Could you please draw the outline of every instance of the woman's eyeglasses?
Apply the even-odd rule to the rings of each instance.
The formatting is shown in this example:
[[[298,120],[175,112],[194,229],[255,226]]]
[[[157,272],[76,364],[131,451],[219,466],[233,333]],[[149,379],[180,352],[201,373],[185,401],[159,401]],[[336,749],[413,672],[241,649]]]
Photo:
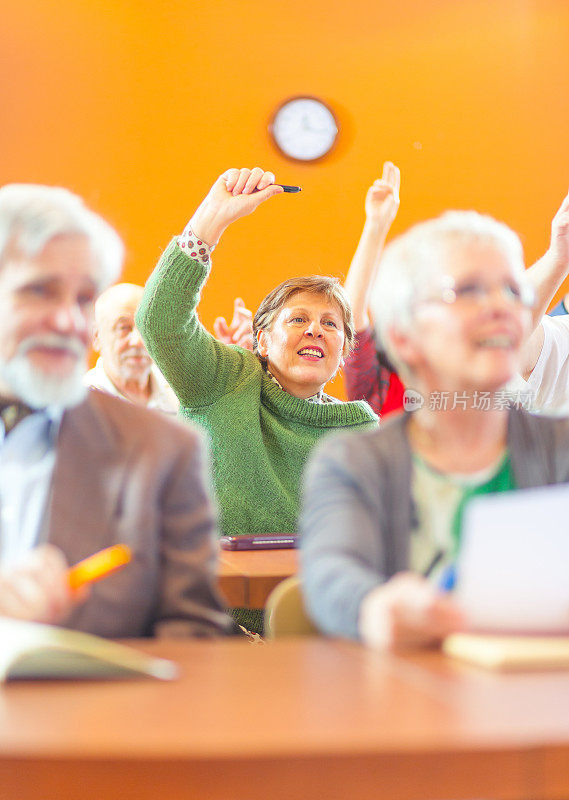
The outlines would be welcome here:
[[[419,301],[441,301],[447,304],[473,305],[481,305],[487,303],[492,296],[498,295],[502,301],[515,305],[520,305],[530,308],[535,304],[535,294],[532,286],[526,283],[518,283],[514,281],[508,281],[491,285],[480,281],[472,280],[458,281],[451,276],[444,274],[440,293],[434,293],[426,292],[424,296],[419,297]]]

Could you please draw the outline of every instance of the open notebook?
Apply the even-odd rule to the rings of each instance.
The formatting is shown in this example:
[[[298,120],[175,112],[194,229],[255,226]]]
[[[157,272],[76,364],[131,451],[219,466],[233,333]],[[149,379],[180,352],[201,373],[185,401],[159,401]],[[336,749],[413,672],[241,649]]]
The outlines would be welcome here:
[[[87,634],[52,626],[0,618],[0,682],[12,679],[34,679],[59,678],[82,679],[135,677],[140,676],[169,680],[178,676],[177,666],[173,662],[148,656],[130,647]]]

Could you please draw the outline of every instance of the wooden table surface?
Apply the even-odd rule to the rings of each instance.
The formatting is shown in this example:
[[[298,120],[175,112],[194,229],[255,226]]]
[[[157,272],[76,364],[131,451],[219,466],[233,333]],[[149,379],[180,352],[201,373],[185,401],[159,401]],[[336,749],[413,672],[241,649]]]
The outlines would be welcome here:
[[[248,551],[244,550],[220,550],[218,566],[218,576],[220,589],[230,607],[263,608],[267,598],[274,587],[285,578],[295,574],[298,569],[298,552],[295,548],[287,549],[283,549]]]
[[[567,800],[569,796],[569,672],[498,675],[454,662],[435,652],[406,657],[379,655],[350,643],[308,637],[257,645],[242,641],[205,641],[135,642],[141,649],[179,661],[182,678],[170,683],[145,680],[121,682],[20,682],[0,687],[0,796],[5,800],[66,800],[77,797],[83,800],[180,800],[186,798],[269,800],[313,799],[436,800],[472,798]]]

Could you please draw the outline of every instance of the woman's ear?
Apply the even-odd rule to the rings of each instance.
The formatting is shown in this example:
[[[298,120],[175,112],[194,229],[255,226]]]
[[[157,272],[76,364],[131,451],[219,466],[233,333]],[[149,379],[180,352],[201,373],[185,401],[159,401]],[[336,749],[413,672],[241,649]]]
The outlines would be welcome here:
[[[268,332],[262,329],[257,332],[257,352],[262,358],[266,358],[268,355]]]

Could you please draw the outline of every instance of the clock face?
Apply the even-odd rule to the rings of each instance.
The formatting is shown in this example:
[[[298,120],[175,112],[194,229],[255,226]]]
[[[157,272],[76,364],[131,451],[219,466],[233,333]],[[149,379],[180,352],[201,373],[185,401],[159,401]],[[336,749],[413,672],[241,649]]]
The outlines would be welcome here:
[[[301,96],[289,99],[277,109],[270,126],[270,130],[275,143],[285,156],[300,161],[312,161],[320,158],[330,151],[334,144],[338,134],[338,127],[334,114],[323,102],[315,98]]]

